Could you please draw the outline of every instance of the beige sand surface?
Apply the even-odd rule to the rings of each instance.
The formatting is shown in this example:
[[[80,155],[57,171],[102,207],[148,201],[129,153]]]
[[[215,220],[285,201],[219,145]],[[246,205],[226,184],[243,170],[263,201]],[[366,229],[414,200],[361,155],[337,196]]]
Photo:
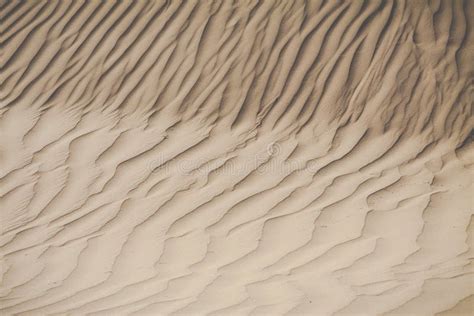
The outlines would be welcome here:
[[[396,1],[240,0],[196,1],[1,0],[0,191],[1,315],[284,315],[467,315],[474,311],[473,178],[474,147],[469,135],[474,125],[471,109],[474,101],[474,0]]]

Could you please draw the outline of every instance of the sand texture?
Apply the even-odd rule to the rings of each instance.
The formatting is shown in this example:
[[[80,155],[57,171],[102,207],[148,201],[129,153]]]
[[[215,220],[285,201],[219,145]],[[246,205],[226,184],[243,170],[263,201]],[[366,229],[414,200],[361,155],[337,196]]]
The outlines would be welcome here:
[[[340,0],[186,0],[1,0],[0,75],[0,315],[9,315],[343,315],[472,315],[474,311],[473,119],[474,84],[474,0]]]

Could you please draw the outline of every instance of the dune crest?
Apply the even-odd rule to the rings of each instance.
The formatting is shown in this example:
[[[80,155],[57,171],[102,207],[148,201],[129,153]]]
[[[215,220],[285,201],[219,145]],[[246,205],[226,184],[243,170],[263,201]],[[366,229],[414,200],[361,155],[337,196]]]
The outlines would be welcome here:
[[[0,4],[1,29],[0,122],[0,253],[1,259],[0,314],[5,315],[129,315],[468,315],[473,309],[474,275],[472,187],[474,154],[472,139],[473,119],[474,1],[387,1],[377,0],[355,1],[185,1],[3,0]]]

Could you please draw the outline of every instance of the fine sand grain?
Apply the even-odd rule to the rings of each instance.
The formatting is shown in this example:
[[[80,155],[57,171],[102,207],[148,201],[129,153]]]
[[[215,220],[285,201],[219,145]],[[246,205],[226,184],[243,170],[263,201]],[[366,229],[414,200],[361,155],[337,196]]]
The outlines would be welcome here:
[[[335,315],[472,315],[474,302],[473,183],[474,146],[472,141],[474,88],[474,0],[356,0],[350,1],[278,0],[155,0],[1,0],[0,109],[0,315],[9,315]]]

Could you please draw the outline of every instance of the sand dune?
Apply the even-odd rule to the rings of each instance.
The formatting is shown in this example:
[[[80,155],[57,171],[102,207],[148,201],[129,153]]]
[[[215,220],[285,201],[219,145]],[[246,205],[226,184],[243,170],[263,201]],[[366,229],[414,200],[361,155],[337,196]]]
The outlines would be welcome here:
[[[252,1],[187,1],[5,0],[1,1],[0,202],[1,226],[0,247],[1,263],[0,314],[5,315],[283,315],[467,315],[473,312],[474,274],[472,186],[474,150],[470,136],[473,125],[474,1],[381,1]]]

